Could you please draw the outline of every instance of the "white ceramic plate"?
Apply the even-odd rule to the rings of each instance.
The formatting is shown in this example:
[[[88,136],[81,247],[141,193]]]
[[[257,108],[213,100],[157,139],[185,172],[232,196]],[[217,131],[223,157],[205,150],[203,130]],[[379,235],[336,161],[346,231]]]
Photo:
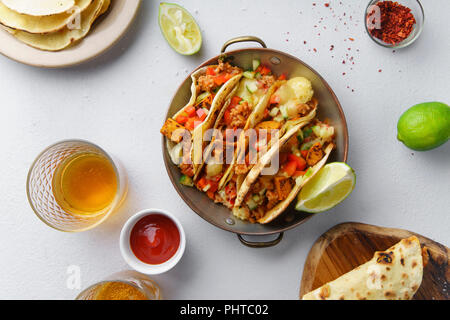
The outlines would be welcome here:
[[[58,52],[52,52],[42,51],[31,47],[19,41],[7,32],[0,29],[0,53],[16,61],[29,65],[38,67],[53,68],[65,67],[75,65],[89,60],[99,55],[108,49],[117,42],[126,31],[135,17],[140,4],[141,0],[112,0],[110,10],[95,23],[94,27],[84,39],[74,46]]]

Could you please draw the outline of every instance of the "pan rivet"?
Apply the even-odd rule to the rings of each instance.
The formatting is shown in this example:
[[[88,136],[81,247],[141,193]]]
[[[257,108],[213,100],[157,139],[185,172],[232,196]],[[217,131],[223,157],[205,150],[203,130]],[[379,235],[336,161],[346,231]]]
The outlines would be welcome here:
[[[235,221],[231,218],[227,218],[225,221],[226,223],[230,225],[234,225],[235,223]]]
[[[275,65],[277,65],[281,63],[281,60],[277,57],[273,56],[275,57],[270,58],[271,63]]]

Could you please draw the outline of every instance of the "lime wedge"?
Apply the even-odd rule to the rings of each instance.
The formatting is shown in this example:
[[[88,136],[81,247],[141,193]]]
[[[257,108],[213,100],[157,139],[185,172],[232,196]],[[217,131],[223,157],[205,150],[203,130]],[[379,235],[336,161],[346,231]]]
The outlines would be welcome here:
[[[299,194],[296,206],[296,210],[314,213],[322,212],[331,209],[348,197],[353,190],[356,182],[356,176],[353,169],[345,163],[337,162],[325,165],[302,189]]]
[[[159,23],[161,31],[166,40],[175,51],[183,55],[191,55],[196,53],[200,50],[202,43],[202,37],[200,29],[193,17],[186,9],[176,4],[167,3],[161,2],[159,9]]]

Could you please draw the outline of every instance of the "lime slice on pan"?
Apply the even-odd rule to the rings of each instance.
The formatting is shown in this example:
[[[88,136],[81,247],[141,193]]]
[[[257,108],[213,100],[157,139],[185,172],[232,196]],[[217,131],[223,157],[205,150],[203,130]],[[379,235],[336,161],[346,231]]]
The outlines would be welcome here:
[[[159,9],[159,23],[161,31],[166,40],[173,49],[179,53],[185,55],[191,55],[196,53],[200,50],[202,43],[202,37],[200,29],[193,17],[186,9],[176,4],[167,3],[161,2]]]
[[[353,169],[345,163],[336,162],[325,165],[302,189],[299,194],[296,206],[296,210],[314,213],[322,212],[331,209],[340,203],[351,194],[354,188],[356,180],[356,176]]]

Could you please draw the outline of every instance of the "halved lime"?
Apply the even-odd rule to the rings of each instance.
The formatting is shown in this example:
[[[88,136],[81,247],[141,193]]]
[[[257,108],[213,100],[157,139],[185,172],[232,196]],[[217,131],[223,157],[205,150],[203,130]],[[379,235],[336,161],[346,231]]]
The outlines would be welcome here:
[[[353,169],[345,163],[335,162],[326,165],[303,187],[299,194],[296,206],[296,210],[314,213],[322,212],[330,209],[341,203],[344,199],[348,197],[353,190],[356,182],[356,176]]]
[[[193,17],[186,9],[176,4],[161,2],[159,9],[159,23],[162,34],[173,49],[179,53],[185,55],[191,55],[196,53],[200,50],[202,43],[202,37],[200,29]]]

